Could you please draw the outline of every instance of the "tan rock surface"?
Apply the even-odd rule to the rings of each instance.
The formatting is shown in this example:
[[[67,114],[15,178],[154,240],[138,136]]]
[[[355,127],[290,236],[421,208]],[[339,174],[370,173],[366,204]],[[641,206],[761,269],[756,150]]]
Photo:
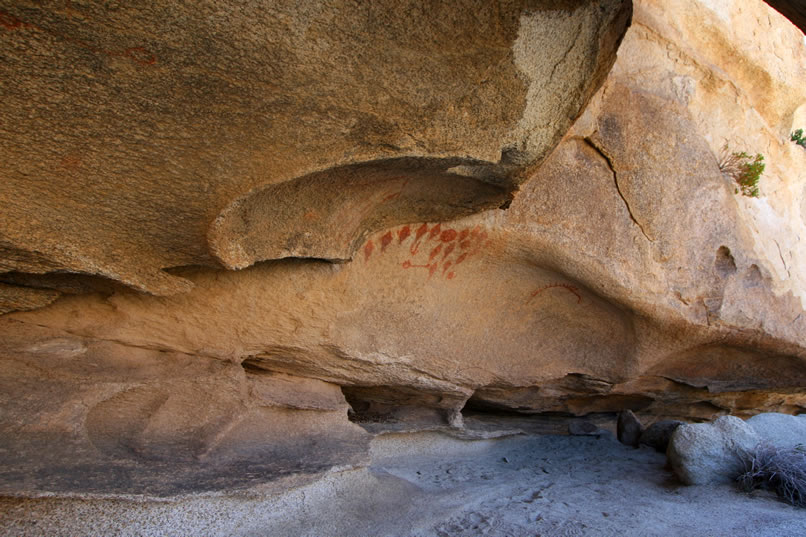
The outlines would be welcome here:
[[[187,4],[164,1],[141,6],[64,2],[47,5],[27,1],[0,8],[2,120],[0,157],[5,163],[0,184],[0,270],[36,273],[63,271],[100,275],[160,296],[188,290],[190,283],[162,269],[195,264],[242,268],[260,260],[292,256],[349,259],[367,232],[402,222],[448,219],[504,204],[528,171],[550,152],[606,76],[631,13],[629,0],[426,4],[415,0],[408,2],[206,2]]]
[[[145,218],[139,239],[150,243],[149,255],[120,257],[128,274],[53,263],[46,245],[29,255],[23,242],[16,243],[8,284],[71,292],[46,308],[0,316],[6,407],[0,429],[9,433],[13,463],[46,474],[64,461],[61,450],[45,461],[27,459],[23,450],[44,440],[18,424],[39,423],[49,443],[65,436],[85,460],[121,464],[136,477],[128,489],[163,493],[242,486],[291,472],[310,472],[335,464],[360,464],[366,449],[364,433],[346,420],[349,403],[353,419],[374,426],[462,427],[462,411],[587,414],[632,410],[644,416],[704,419],[727,413],[750,415],[762,410],[795,413],[806,408],[806,278],[803,247],[806,151],[790,142],[788,134],[804,120],[804,36],[762,2],[730,3],[727,13],[707,2],[643,0],[607,81],[569,132],[565,129],[608,61],[591,63],[584,81],[534,62],[542,43],[593,23],[597,43],[617,35],[596,24],[589,3],[577,7],[578,24],[550,9],[512,20],[506,51],[489,45],[519,82],[496,70],[486,88],[479,61],[459,62],[447,52],[422,61],[443,61],[451,67],[439,80],[448,93],[410,118],[411,101],[367,105],[371,118],[386,117],[392,126],[350,139],[337,115],[325,122],[314,100],[294,105],[299,113],[282,128],[260,123],[260,112],[240,118],[251,126],[221,143],[216,158],[252,158],[215,164],[219,178],[202,219],[185,215],[202,207],[189,198],[175,199],[178,208],[144,207],[183,222]],[[719,168],[719,154],[726,142],[732,149],[764,153],[768,164],[759,199],[743,198]],[[53,283],[25,274],[66,268],[105,275],[158,294],[183,281],[184,293],[157,296],[87,280]],[[141,228],[133,223],[87,235],[86,259],[99,263],[92,252]],[[7,491],[69,490],[69,467],[59,487],[6,472]],[[342,65],[342,89],[328,86],[335,109],[366,97],[349,94],[351,71]],[[521,100],[512,115],[499,98],[475,93],[465,105],[454,84]],[[174,462],[179,470],[157,489],[151,461]],[[423,141],[415,150],[396,139],[400,125]],[[568,64],[588,57],[579,40],[571,40]],[[254,469],[217,479],[239,461],[255,461]],[[8,217],[23,239],[33,221]],[[407,85],[438,78],[426,66]],[[539,20],[553,21],[552,33],[530,28]],[[213,264],[214,259],[232,271],[205,265],[158,271],[168,266]],[[462,27],[464,14],[438,20]],[[279,144],[274,160],[264,136]],[[601,16],[619,28],[616,11]],[[557,78],[557,93],[541,84]],[[181,473],[205,471],[195,481]],[[92,491],[110,485],[98,477]],[[379,87],[391,83],[378,71]],[[177,173],[191,170],[178,159]]]
[[[0,494],[34,494],[42,492],[167,495],[200,490],[240,489],[295,474],[298,480],[337,465],[347,466],[366,463],[369,434],[346,419],[347,403],[338,387],[321,381],[253,371],[227,361],[84,338],[24,324],[8,332],[0,349],[3,365],[0,369],[3,441]]]
[[[766,0],[767,3],[789,19],[804,32],[806,32],[806,5],[796,0]]]

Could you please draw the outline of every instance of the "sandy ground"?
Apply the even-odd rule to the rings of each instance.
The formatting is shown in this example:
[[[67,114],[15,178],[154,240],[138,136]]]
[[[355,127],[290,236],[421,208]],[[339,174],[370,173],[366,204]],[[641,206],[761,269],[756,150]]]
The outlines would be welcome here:
[[[647,448],[633,449],[619,444],[609,433],[598,438],[545,435],[520,435],[491,440],[466,441],[436,432],[382,434],[374,439],[371,468],[336,470],[311,483],[268,496],[255,490],[237,495],[197,496],[170,501],[87,499],[0,499],[0,535],[14,536],[147,535],[344,536],[609,536],[806,537],[806,510],[789,507],[765,491],[746,495],[728,486],[686,487],[679,484],[665,465],[665,456]]]

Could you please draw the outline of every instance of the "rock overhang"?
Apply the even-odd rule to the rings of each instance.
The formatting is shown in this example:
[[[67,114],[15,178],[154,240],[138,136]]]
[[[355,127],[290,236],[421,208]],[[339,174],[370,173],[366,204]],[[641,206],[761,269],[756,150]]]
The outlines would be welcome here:
[[[15,294],[7,304],[35,308],[67,294],[48,308],[3,317],[9,422],[22,445],[50,428],[89,440],[76,447],[90,465],[105,461],[134,476],[131,490],[165,493],[250,485],[290,471],[315,472],[339,463],[363,465],[367,436],[346,418],[348,403],[354,420],[460,428],[462,410],[581,415],[630,409],[653,415],[703,419],[724,413],[751,414],[761,409],[800,412],[804,407],[804,321],[797,291],[752,243],[760,237],[719,169],[709,129],[725,137],[746,126],[729,110],[737,98],[752,111],[757,92],[717,68],[710,72],[665,26],[653,27],[659,6],[646,0],[618,64],[586,110],[584,104],[606,75],[630,13],[627,3],[550,2],[544,10],[520,3],[499,29],[484,40],[477,55],[457,55],[451,46],[431,57],[398,44],[381,54],[410,61],[387,80],[365,57],[361,65],[341,64],[338,89],[291,69],[278,75],[313,90],[305,103],[288,93],[271,102],[294,111],[272,132],[267,106],[232,119],[250,127],[239,134],[223,128],[205,145],[164,152],[162,176],[144,166],[145,186],[168,197],[152,207],[140,191],[78,191],[66,207],[109,215],[117,207],[146,211],[144,236],[125,239],[137,230],[136,218],[96,235],[81,231],[94,247],[63,236],[36,248],[4,243],[8,268],[1,278]],[[67,44],[133,68],[150,67],[140,49],[117,55],[66,40]],[[200,84],[197,116],[202,126],[226,116],[228,103],[211,103]],[[391,86],[420,59],[427,66],[407,99]],[[33,7],[13,15],[14,31],[43,32],[45,25]],[[286,20],[291,47],[326,46],[328,38],[308,43],[306,29]],[[181,471],[161,482],[154,468],[175,463],[191,473],[205,467],[204,480],[186,480]],[[250,461],[254,481],[218,480],[241,461]],[[767,102],[760,120],[779,124],[789,105]],[[26,226],[57,225],[40,215],[12,222],[11,235]],[[293,453],[329,451],[334,454],[296,467]],[[538,57],[548,35],[563,43],[543,65]],[[156,184],[166,172],[192,172],[193,181]],[[40,402],[27,409],[10,401],[21,388]],[[42,380],[55,400],[49,405],[25,375]],[[64,270],[106,275],[146,293]],[[799,155],[777,147],[776,162],[797,163]],[[215,69],[197,72],[192,58],[180,66],[202,77],[217,76]],[[445,77],[427,74],[440,61],[451,63]],[[329,16],[326,8],[299,14],[310,21]],[[36,183],[22,164],[16,185]],[[85,165],[67,158],[68,181]],[[358,79],[367,95],[343,91]],[[155,154],[146,142],[129,157]],[[539,36],[539,20],[552,21],[552,30]],[[75,476],[60,467],[64,490]],[[712,117],[730,116],[731,132]],[[574,34],[580,28],[596,30],[585,39]],[[75,201],[85,192],[100,204]],[[456,41],[466,47],[474,36],[462,34]],[[51,47],[62,36],[43,33]],[[48,488],[44,481],[33,484],[28,492]],[[92,485],[101,490],[110,483],[99,478]],[[106,261],[137,261],[127,268]],[[580,64],[585,77],[567,73]],[[586,115],[566,132],[583,108]],[[168,277],[160,288],[152,276]],[[184,158],[208,159],[197,166]],[[320,63],[315,74],[328,78]]]

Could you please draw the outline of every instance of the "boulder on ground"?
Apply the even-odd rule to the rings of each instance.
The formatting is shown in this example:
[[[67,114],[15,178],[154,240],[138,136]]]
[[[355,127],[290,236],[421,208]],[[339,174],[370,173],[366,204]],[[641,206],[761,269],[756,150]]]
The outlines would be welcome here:
[[[601,433],[601,429],[594,423],[587,421],[573,421],[568,424],[568,432],[570,435],[581,436],[597,436]]]
[[[659,452],[666,452],[672,435],[679,426],[684,425],[684,422],[677,420],[662,420],[652,424],[643,431],[640,437],[639,443],[653,448]]]
[[[733,481],[742,470],[741,455],[754,449],[761,439],[751,426],[739,418],[732,416],[723,416],[710,423],[680,425],[672,435],[667,451],[667,457],[674,471],[683,483],[690,485],[724,483]]]
[[[618,439],[621,443],[635,447],[638,447],[641,435],[644,428],[638,419],[631,410],[625,410],[619,413],[617,423],[617,435]]]
[[[785,414],[772,412],[759,414],[748,419],[747,423],[764,442],[780,449],[789,449],[799,445],[806,445],[806,416],[796,416]]]

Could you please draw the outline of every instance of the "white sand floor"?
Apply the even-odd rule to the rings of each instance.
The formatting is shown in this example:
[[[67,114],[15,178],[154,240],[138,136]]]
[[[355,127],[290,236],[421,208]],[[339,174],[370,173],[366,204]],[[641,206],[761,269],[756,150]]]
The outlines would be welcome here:
[[[665,456],[646,448],[634,449],[621,445],[609,434],[599,438],[545,435],[520,435],[491,440],[463,441],[438,432],[380,434],[373,442],[371,468],[337,470],[306,484],[271,494],[254,490],[236,494],[186,497],[169,501],[93,499],[0,499],[0,535],[15,536],[67,535],[185,536],[189,535],[302,536],[422,536],[503,536],[734,537],[806,537],[806,510],[785,505],[768,492],[742,493],[729,486],[686,487],[678,483],[665,465]]]

